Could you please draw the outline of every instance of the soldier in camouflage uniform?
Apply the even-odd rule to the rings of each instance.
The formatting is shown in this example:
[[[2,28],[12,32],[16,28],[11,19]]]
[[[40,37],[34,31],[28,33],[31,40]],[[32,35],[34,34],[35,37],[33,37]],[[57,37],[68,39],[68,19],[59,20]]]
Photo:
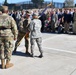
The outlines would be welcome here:
[[[2,6],[2,15],[0,15],[0,56],[2,69],[12,67],[13,65],[14,64],[10,63],[12,53],[13,45],[13,41],[16,40],[18,32],[17,30],[17,26],[14,20],[11,16],[8,15],[8,7],[6,6]],[[6,60],[6,64],[5,62]]]
[[[33,15],[33,19],[30,24],[29,28],[30,32],[30,38],[31,36],[30,42],[31,40],[31,53],[32,53],[31,55],[33,58],[34,54],[33,50],[34,51],[35,44],[35,40],[37,44],[39,49],[40,53],[39,57],[42,58],[43,56],[42,47],[42,43],[41,30],[42,25],[40,20],[38,18],[38,14],[34,13]]]
[[[76,34],[76,8],[75,10],[73,20],[74,20],[73,29],[73,33]]]
[[[29,54],[31,53],[28,52],[29,42],[29,32],[28,27],[31,21],[30,16],[30,14],[27,10],[25,18],[22,18],[19,24],[19,32],[16,43],[15,42],[15,47],[13,52],[16,53],[17,48],[20,44],[20,43],[24,37],[25,41],[25,44],[26,52],[24,53]]]

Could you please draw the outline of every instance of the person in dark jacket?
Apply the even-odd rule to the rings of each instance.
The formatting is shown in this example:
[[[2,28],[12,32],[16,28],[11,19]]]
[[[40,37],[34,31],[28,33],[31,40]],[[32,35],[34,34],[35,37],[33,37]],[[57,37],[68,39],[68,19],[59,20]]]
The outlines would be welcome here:
[[[69,27],[71,20],[71,14],[68,13],[68,10],[65,10],[64,13],[64,33],[68,33],[69,31]]]
[[[44,30],[44,28],[46,17],[46,15],[44,14],[38,19],[40,19],[42,23],[41,32],[45,31]]]

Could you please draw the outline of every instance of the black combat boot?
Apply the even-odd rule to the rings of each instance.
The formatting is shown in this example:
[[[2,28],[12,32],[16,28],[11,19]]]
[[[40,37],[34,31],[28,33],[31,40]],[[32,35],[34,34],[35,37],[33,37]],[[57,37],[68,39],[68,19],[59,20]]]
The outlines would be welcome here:
[[[42,58],[43,56],[43,54],[42,53],[37,57]]]
[[[16,49],[15,47],[13,52],[15,55],[16,51],[17,47]]]

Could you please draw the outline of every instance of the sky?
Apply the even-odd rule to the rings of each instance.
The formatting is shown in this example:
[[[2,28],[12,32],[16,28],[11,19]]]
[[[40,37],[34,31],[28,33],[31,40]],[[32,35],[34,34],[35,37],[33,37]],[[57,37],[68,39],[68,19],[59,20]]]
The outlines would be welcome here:
[[[10,3],[16,3],[24,1],[32,1],[30,0],[7,0],[9,4]],[[66,0],[53,0],[55,2],[64,2]],[[0,3],[2,3],[6,0],[0,0]],[[51,3],[52,0],[43,0],[46,1],[50,1]],[[75,2],[76,4],[76,0],[74,0]]]

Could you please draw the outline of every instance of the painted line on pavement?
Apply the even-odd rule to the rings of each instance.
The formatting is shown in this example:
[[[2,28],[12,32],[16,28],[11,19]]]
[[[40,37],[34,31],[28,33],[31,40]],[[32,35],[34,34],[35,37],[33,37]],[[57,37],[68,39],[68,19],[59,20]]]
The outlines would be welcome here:
[[[54,51],[63,52],[67,53],[76,54],[76,52],[65,50],[53,48],[45,47],[42,48],[47,49]],[[63,35],[56,35],[56,36],[44,39],[43,42],[48,41],[48,40],[56,38],[61,36]]]
[[[70,51],[59,49],[46,47],[43,47],[43,49],[48,49],[54,51],[63,52],[67,53],[76,54],[76,52]]]
[[[42,40],[42,42],[48,41],[48,40],[56,38],[60,36],[63,36],[61,35],[57,35],[50,37]]]

